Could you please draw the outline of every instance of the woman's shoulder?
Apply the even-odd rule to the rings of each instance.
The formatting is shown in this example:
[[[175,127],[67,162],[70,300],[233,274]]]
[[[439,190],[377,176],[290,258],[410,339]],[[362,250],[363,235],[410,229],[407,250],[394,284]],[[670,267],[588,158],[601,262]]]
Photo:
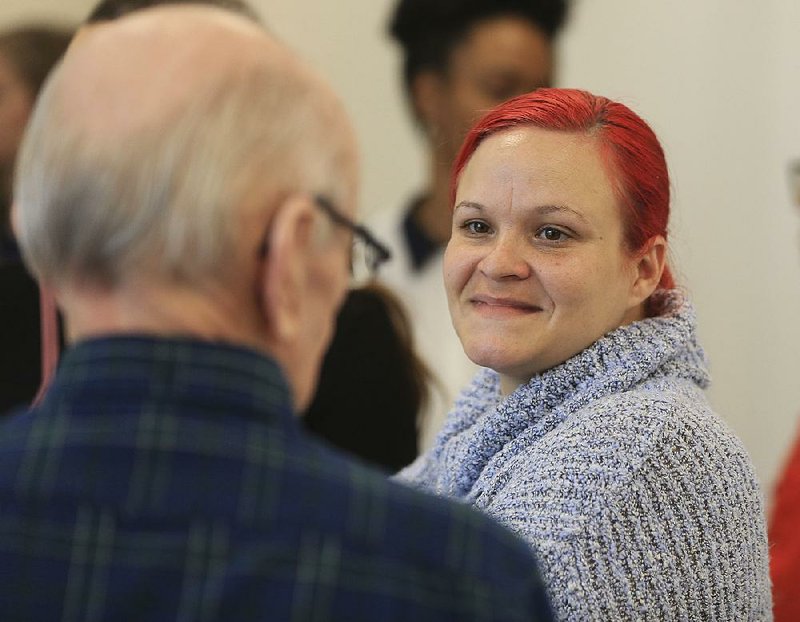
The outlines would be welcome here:
[[[626,496],[639,487],[656,483],[680,486],[677,475],[696,480],[734,471],[752,484],[756,481],[752,464],[740,440],[711,409],[701,389],[690,381],[670,379],[649,383],[632,390],[603,397],[567,415],[544,436],[537,437],[532,430],[524,432],[510,445],[502,472],[495,471],[495,478],[520,494],[527,490],[535,496],[546,490],[556,490],[577,503],[593,503],[599,499],[606,505],[614,494]]]
[[[746,596],[769,594],[764,582],[767,554],[761,495],[752,463],[738,439],[711,410],[698,389],[688,386],[659,386],[613,395],[598,401],[597,408],[576,411],[537,443],[521,447],[495,478],[496,487],[479,500],[485,511],[515,530],[536,549],[550,582],[569,581],[562,568],[584,565],[593,583],[579,586],[578,595],[602,592],[623,565],[630,570],[629,576],[645,603],[661,589],[648,581],[655,576],[669,589],[685,590],[690,584],[693,597],[707,589],[717,589],[720,573],[708,573],[709,568],[727,568],[743,579],[732,589]],[[678,577],[674,586],[668,579]]]
[[[735,455],[747,457],[747,453],[737,435],[712,408],[703,389],[690,379],[675,377],[662,377],[651,379],[627,391],[606,396],[575,411],[558,431],[559,443],[575,452],[590,451],[599,446],[609,452],[609,457],[616,456],[618,462],[626,464],[631,475],[654,455],[682,449],[704,455],[710,460],[730,458]]]

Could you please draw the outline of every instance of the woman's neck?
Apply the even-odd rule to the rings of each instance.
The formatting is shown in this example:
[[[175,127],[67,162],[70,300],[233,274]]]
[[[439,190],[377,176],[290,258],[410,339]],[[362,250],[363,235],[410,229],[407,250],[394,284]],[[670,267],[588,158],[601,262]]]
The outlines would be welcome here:
[[[527,383],[531,378],[523,379],[500,374],[499,378],[500,382],[500,389],[501,395],[504,399],[520,386]]]

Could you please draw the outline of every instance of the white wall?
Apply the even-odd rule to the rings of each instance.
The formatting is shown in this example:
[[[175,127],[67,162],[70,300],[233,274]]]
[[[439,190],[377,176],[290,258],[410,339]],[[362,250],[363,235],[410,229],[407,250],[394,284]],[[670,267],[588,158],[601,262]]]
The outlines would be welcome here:
[[[76,23],[86,15],[94,4],[94,0],[3,0],[0,4],[0,25],[4,27],[24,21],[42,20],[52,22]]]
[[[758,3],[733,3],[728,0],[677,0],[654,2],[635,0],[579,0],[562,43],[560,85],[586,88],[628,103],[651,123],[664,144],[671,167],[674,188],[673,249],[676,272],[695,298],[700,320],[701,335],[712,362],[714,404],[744,440],[764,481],[770,486],[796,428],[800,406],[800,243],[797,220],[787,189],[786,168],[789,158],[800,157],[800,40],[795,31],[800,19],[800,4],[793,0],[762,0]],[[364,160],[363,210],[397,208],[422,179],[421,147],[406,113],[399,84],[399,56],[384,36],[384,23],[394,0],[252,0],[271,28],[316,65],[343,95],[361,140]],[[0,5],[0,25],[35,17],[81,19],[93,4],[93,0],[4,0]]]

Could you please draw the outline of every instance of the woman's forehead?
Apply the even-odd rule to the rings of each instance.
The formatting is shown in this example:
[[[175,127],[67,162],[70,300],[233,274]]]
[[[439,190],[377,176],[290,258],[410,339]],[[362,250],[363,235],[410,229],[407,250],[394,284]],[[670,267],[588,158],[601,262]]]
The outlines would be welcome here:
[[[457,190],[461,190],[475,183],[513,183],[518,186],[547,184],[564,185],[571,187],[584,186],[598,190],[610,185],[598,141],[595,137],[582,133],[553,131],[532,126],[520,126],[492,134],[482,141],[462,171]]]

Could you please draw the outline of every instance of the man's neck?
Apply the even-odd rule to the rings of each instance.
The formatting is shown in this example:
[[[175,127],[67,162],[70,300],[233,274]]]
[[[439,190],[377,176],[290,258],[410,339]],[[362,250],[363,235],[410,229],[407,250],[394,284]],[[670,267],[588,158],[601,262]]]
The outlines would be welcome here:
[[[188,336],[210,341],[222,341],[264,349],[257,318],[229,292],[204,291],[202,295],[186,287],[128,286],[114,290],[98,287],[81,286],[62,290],[58,296],[66,317],[68,340],[72,342],[90,338],[115,334],[143,334],[159,336]]]

